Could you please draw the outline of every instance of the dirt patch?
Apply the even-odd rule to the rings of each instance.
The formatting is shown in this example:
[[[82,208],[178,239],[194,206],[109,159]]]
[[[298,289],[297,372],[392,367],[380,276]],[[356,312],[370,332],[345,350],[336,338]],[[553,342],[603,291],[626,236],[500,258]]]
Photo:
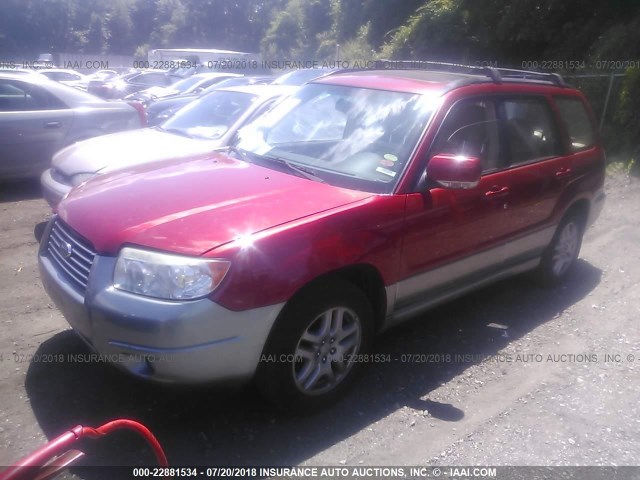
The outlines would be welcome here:
[[[636,327],[640,312],[640,182],[620,176],[607,178],[607,203],[602,216],[586,236],[580,260],[567,284],[555,290],[538,289],[524,276],[497,284],[437,309],[377,340],[376,351],[389,355],[394,361],[369,366],[351,395],[329,410],[307,418],[293,418],[277,413],[250,389],[233,393],[209,389],[173,389],[140,383],[102,364],[44,361],[86,351],[45,293],[38,277],[33,226],[49,217],[48,209],[34,184],[16,185],[0,194],[0,373],[0,465],[5,465],[35,449],[48,439],[79,423],[94,425],[121,416],[140,419],[157,433],[174,465],[287,465],[304,463],[329,465],[634,465],[640,457],[640,418],[637,401],[640,395],[640,330]],[[91,464],[145,464],[153,461],[145,446],[130,435],[124,434],[88,447]],[[105,478],[93,470],[76,472],[81,478]]]

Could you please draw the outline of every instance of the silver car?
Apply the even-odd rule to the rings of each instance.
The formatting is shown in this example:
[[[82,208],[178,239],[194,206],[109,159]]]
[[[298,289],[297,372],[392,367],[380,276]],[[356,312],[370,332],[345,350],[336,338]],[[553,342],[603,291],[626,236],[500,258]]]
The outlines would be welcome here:
[[[44,196],[54,210],[59,202],[71,189],[98,174],[103,174],[134,165],[169,159],[190,158],[198,154],[205,154],[229,144],[239,128],[268,110],[279,100],[294,93],[298,87],[274,85],[253,85],[220,89],[188,104],[162,125],[131,132],[124,132],[92,139],[72,145],[56,154],[52,162],[52,168],[44,172],[41,177]]]
[[[86,91],[89,80],[89,78],[85,75],[70,69],[42,69],[37,72],[51,80],[82,90]]]
[[[108,102],[81,91],[50,80],[40,75],[24,75],[0,74],[0,180],[9,180],[36,177],[49,167],[54,153],[62,148],[80,140],[100,135],[131,129],[139,128],[145,123],[144,112],[125,102]]]

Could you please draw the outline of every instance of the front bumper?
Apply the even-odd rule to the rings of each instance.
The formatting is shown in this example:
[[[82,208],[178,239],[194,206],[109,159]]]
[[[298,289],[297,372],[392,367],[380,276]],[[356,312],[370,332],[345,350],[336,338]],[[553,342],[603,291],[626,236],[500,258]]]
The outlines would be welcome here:
[[[39,266],[44,287],[72,327],[100,357],[100,361],[106,360],[138,377],[165,383],[243,382],[251,379],[258,365],[266,339],[284,304],[280,304],[239,312],[230,311],[208,299],[181,302],[160,300],[119,291],[111,285],[116,258],[97,255],[92,265],[87,288],[84,293],[59,270],[46,252],[51,222],[45,231],[39,253]]]
[[[71,189],[72,187],[56,181],[53,177],[51,167],[42,173],[40,179],[42,189],[43,197],[49,204],[53,210],[56,210],[57,206],[64,197]]]

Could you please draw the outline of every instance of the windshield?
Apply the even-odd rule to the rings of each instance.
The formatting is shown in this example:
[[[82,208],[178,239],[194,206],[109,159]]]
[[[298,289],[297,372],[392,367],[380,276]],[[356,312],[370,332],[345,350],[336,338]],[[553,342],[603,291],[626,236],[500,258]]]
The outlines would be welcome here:
[[[297,94],[285,100],[268,113],[240,130],[237,147],[257,159],[276,160],[305,168],[328,183],[344,187],[380,193],[390,193],[414,149],[431,115],[434,103],[432,97],[418,94],[318,84],[308,84],[300,89]]]
[[[201,92],[204,94],[209,93],[215,91],[219,89],[238,86],[242,86],[250,84],[251,82],[248,77],[237,77],[235,78],[231,78],[225,79],[215,84],[208,87]]]
[[[240,92],[224,91],[215,91],[190,103],[182,109],[173,117],[163,124],[162,128],[189,136],[212,140],[220,139],[229,129],[247,110],[256,98],[255,95]]]

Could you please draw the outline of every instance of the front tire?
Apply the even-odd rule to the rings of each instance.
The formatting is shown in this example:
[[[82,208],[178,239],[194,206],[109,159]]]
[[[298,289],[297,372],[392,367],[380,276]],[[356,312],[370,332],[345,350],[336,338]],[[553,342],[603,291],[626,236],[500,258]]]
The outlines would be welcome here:
[[[373,311],[367,296],[351,283],[338,279],[332,279],[324,282],[292,299],[277,322],[271,335],[258,369],[257,384],[263,395],[281,409],[301,413],[311,413],[336,401],[350,387],[362,365],[357,356],[368,351],[373,337]]]

